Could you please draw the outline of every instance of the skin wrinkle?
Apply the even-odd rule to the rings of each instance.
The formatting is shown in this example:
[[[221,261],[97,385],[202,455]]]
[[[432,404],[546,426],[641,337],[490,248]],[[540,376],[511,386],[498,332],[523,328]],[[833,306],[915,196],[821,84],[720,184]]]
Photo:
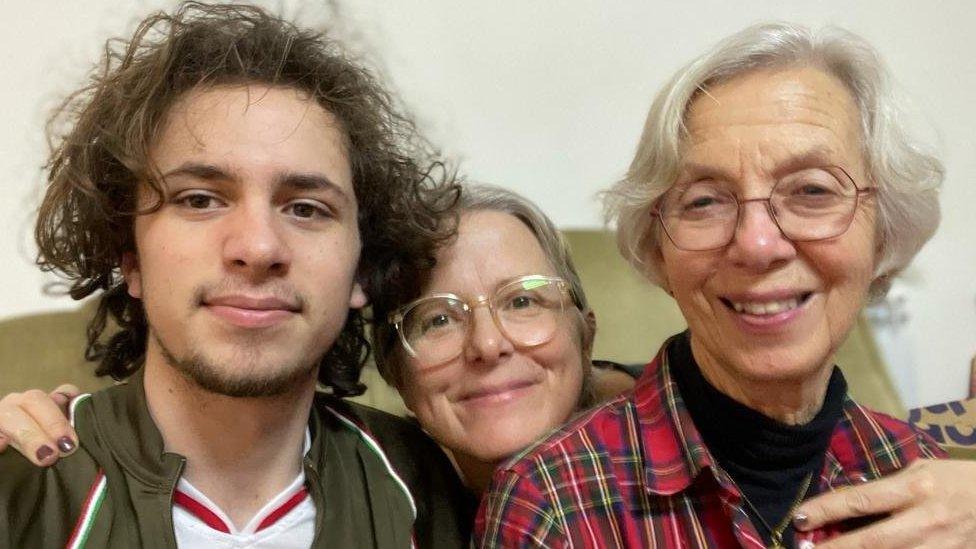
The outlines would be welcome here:
[[[769,416],[787,423],[804,423],[820,409],[829,377],[832,354],[843,341],[864,301],[874,268],[875,237],[873,203],[863,202],[846,234],[826,241],[795,243],[786,240],[762,202],[743,205],[734,241],[724,249],[707,252],[678,251],[662,233],[658,232],[666,280],[692,329],[692,350],[707,380],[729,396]],[[796,164],[822,157],[825,163],[844,166],[857,181],[864,181],[860,123],[855,104],[841,83],[815,68],[753,72],[711,88],[710,100],[697,99],[690,106],[687,119],[688,135],[679,183],[692,176],[689,167],[720,175],[739,198],[767,198],[774,182]],[[756,336],[743,333],[731,319],[735,316],[719,298],[732,292],[783,290],[814,293],[785,332]]]

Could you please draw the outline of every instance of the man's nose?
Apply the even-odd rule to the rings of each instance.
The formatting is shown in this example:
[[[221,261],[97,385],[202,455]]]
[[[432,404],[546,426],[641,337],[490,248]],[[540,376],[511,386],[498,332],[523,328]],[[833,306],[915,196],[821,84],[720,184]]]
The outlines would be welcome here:
[[[286,229],[273,208],[242,205],[228,219],[223,251],[225,264],[230,270],[251,278],[259,279],[268,276],[279,276],[285,274],[291,261],[291,251],[284,234]]]

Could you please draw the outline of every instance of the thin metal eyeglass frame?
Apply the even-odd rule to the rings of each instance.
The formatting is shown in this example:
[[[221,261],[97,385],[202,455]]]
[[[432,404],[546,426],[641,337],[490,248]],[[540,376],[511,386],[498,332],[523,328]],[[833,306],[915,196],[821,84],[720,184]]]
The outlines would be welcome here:
[[[497,314],[493,300],[498,294],[498,290],[519,283],[531,280],[540,280],[557,283],[559,289],[571,299],[573,306],[578,308],[577,300],[567,281],[561,277],[545,275],[525,275],[501,282],[491,295],[477,295],[473,304],[452,293],[437,293],[419,298],[399,308],[388,316],[388,322],[392,324],[399,337],[401,344],[411,357],[416,358],[417,354],[408,341],[403,326],[403,320],[412,309],[426,302],[437,299],[450,299],[461,303],[465,314],[469,317],[476,306],[487,306],[492,319],[499,331],[510,341],[517,346],[522,347],[538,346],[547,342],[548,340],[529,345],[519,344],[508,334]],[[468,320],[465,337],[469,337],[472,323]]]
[[[781,225],[771,201],[775,189],[779,182],[773,185],[769,197],[740,200],[734,193],[730,193],[737,206],[734,228],[725,243],[713,247],[703,248],[688,248],[680,246],[671,234],[663,218],[659,203],[651,210],[650,215],[657,218],[664,232],[675,247],[684,251],[714,251],[728,246],[734,239],[741,216],[742,205],[752,202],[765,202],[767,211],[783,237],[792,242],[815,242],[839,237],[849,230],[861,201],[861,195],[871,195],[877,191],[877,187],[867,187],[863,189],[859,188],[855,179],[843,168],[839,166],[827,166],[816,168],[827,170],[835,169],[843,173],[855,188],[854,201],[845,228],[836,234],[817,238],[794,238],[788,235]]]

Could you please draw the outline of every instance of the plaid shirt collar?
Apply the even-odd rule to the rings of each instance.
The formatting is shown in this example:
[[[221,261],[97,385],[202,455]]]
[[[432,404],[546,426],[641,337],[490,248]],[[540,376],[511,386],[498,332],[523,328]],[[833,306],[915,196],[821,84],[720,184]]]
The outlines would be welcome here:
[[[650,494],[672,495],[687,489],[703,473],[711,475],[733,501],[741,498],[741,492],[707,448],[686,407],[672,374],[667,351],[673,340],[679,335],[667,340],[637,382],[632,402],[639,421],[638,453],[643,462],[643,485]],[[906,465],[901,449],[907,440],[892,437],[878,422],[876,414],[872,414],[845,395],[843,416],[832,434],[817,492],[861,483],[894,473]],[[933,443],[936,453],[933,457],[944,456]],[[649,445],[654,447],[654,452],[647,451]]]
[[[644,473],[643,484],[650,493],[667,496],[686,490],[699,475],[707,470],[714,476],[721,486],[733,496],[739,497],[739,491],[717,464],[715,459],[706,447],[698,430],[695,426],[679,392],[677,384],[671,375],[667,350],[677,335],[664,344],[636,384],[633,401],[642,436],[637,437]],[[652,445],[656,451],[650,453],[646,445]]]

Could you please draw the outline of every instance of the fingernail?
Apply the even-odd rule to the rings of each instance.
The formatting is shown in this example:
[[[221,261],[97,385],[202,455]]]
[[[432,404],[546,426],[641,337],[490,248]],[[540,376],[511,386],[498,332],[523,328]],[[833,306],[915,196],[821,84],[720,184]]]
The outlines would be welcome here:
[[[793,523],[796,528],[800,530],[804,530],[808,526],[809,522],[809,517],[804,513],[796,513],[793,517]]]
[[[39,448],[36,452],[36,456],[38,461],[43,461],[54,453],[54,451],[50,446],[44,445]]]
[[[75,444],[69,437],[65,436],[58,439],[57,444],[59,449],[64,453],[69,453],[75,449]]]

